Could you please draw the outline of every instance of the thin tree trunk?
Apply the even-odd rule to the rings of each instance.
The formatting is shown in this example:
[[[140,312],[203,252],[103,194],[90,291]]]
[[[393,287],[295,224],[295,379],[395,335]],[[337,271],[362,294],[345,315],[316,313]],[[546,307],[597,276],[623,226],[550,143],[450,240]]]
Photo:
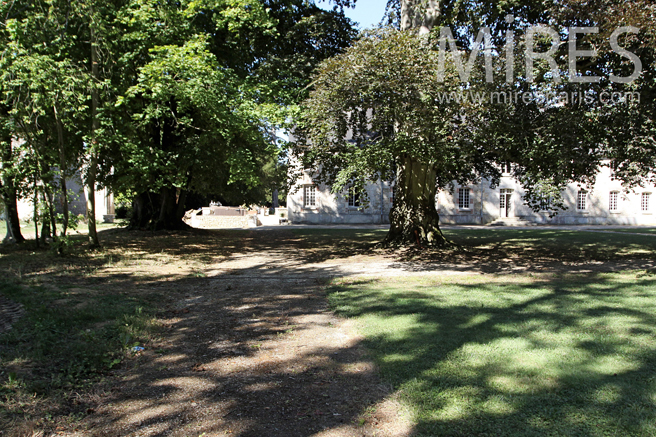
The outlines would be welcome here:
[[[97,43],[94,22],[94,11],[92,6],[91,10],[90,27],[91,55],[91,65],[93,81],[91,95],[91,116],[92,120],[91,129],[91,144],[90,157],[86,177],[87,207],[88,237],[90,246],[95,247],[100,247],[96,225],[96,210],[95,195],[98,159],[97,160],[98,146],[97,132],[100,126],[98,117],[99,95],[97,85],[100,80],[97,51]]]
[[[42,191],[44,200],[44,205],[47,209],[47,218],[50,222],[51,231],[50,235],[53,239],[57,237],[57,227],[56,212],[54,202],[54,196],[49,187],[52,181],[46,181],[43,175],[49,172],[48,166],[49,165],[39,159],[38,152],[35,158],[37,163],[36,168],[38,178],[42,181]],[[48,145],[44,135],[43,150],[48,150]],[[46,239],[43,235],[41,239]],[[44,216],[44,221],[47,219]]]
[[[57,129],[59,157],[60,175],[60,180],[62,196],[62,203],[63,221],[61,235],[65,236],[67,232],[69,221],[69,216],[68,195],[65,174],[67,167],[64,144],[64,140],[63,127],[56,106],[53,107]]]
[[[51,223],[44,219],[42,224],[41,233],[41,241],[45,246],[46,242],[46,239],[52,235],[51,230]],[[50,207],[51,203],[49,203],[44,189],[41,194],[42,196],[42,200],[44,204],[49,206]],[[49,209],[52,215],[52,208]]]
[[[43,193],[44,203],[48,209],[48,214],[50,222],[51,231],[51,235],[53,238],[57,237],[57,230],[56,213],[54,205],[54,197],[49,188],[47,183],[43,180]]]
[[[39,242],[38,219],[38,189],[37,182],[38,180],[36,176],[34,178],[34,185],[33,208],[33,216],[35,228],[35,239],[36,247],[39,248]]]

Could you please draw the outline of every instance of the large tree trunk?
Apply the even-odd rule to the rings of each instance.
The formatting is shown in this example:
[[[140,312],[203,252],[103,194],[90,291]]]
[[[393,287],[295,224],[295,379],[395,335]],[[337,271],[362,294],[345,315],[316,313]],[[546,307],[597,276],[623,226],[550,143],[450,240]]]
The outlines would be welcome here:
[[[437,177],[435,165],[422,162],[408,155],[398,158],[393,208],[390,212],[390,229],[384,243],[388,245],[401,245],[416,244],[420,246],[443,246],[447,241],[439,228],[439,216],[436,209]],[[401,30],[415,30],[420,34],[429,33],[440,17],[440,2],[436,0],[401,0]]]
[[[177,190],[173,187],[169,187],[165,188],[162,188],[160,192],[160,203],[159,216],[155,224],[155,229],[167,229],[172,230],[184,228],[184,224],[181,219],[183,218],[178,216],[179,210],[184,208],[178,208],[177,195]]]
[[[25,240],[21,233],[19,220],[17,203],[18,199],[17,191],[14,178],[9,169],[2,168],[2,177],[0,180],[1,198],[5,207],[6,235],[3,240],[4,243],[23,243]],[[0,165],[3,167],[11,162],[13,153],[11,136],[0,138],[2,142],[2,162]]]
[[[15,188],[12,181],[8,183],[6,180],[3,186],[3,199],[5,208],[6,234],[3,240],[3,243],[23,243],[25,240],[21,233],[17,204],[17,196]]]
[[[185,210],[185,203],[187,195],[186,191],[182,190],[179,196],[176,188],[172,187],[161,188],[160,193],[143,193],[137,196],[133,201],[133,209],[130,228],[134,229],[169,230],[177,230],[189,228],[182,220]]]
[[[393,207],[390,213],[390,229],[385,241],[385,245],[400,245],[417,244],[421,246],[440,246],[448,243],[439,228],[439,217],[436,207],[436,170],[434,165],[423,163],[409,156],[403,156],[397,164],[397,172]]]

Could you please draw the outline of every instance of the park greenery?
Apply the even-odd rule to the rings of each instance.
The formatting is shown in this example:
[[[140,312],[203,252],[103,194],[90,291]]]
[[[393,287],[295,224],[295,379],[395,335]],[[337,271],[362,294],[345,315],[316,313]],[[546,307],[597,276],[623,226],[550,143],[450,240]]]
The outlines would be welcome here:
[[[15,202],[25,198],[34,204],[34,222],[43,237],[62,235],[77,221],[69,215],[67,179],[81,177],[87,193],[103,187],[132,202],[132,228],[180,229],[184,211],[216,195],[229,204],[261,203],[286,181],[285,157],[275,134],[278,129],[295,125],[301,163],[319,170],[316,179],[332,186],[334,191],[359,188],[376,179],[395,180],[395,197],[387,243],[444,244],[434,203],[436,190],[485,179],[496,185],[502,164],[512,163],[514,175],[526,189],[524,201],[536,209],[547,202],[556,213],[563,205],[561,191],[569,183],[592,184],[600,166],[606,165],[630,188],[654,178],[654,46],[653,5],[645,1],[562,2],[392,1],[388,9],[389,27],[357,37],[351,23],[340,10],[351,3],[338,1],[331,12],[304,0],[267,0],[158,2],[146,0],[83,1],[73,5],[56,0],[10,1],[0,3],[1,74],[0,125],[2,161],[0,194],[6,210],[8,241],[22,241]],[[442,99],[463,92],[469,95],[522,95],[530,93],[576,96],[554,105],[514,98],[509,101]],[[581,84],[571,77],[571,47],[564,42],[573,26],[597,26],[600,31],[577,34],[576,50],[595,50],[595,55],[575,57],[577,75],[601,77],[597,83]],[[94,196],[86,196],[90,244],[98,245]],[[557,67],[540,60],[525,70],[529,45],[537,52],[554,51]],[[629,77],[638,67],[622,50],[635,54],[642,62],[641,74],[629,84],[612,82],[612,76]],[[628,91],[641,97],[608,103],[599,98],[602,94]],[[640,32],[622,32],[619,50],[610,43],[613,29],[631,25]],[[532,36],[531,29],[540,23],[551,26],[556,34]],[[479,32],[486,29],[495,51],[482,50]],[[515,50],[503,50],[512,40]],[[440,48],[453,48],[447,57]]]
[[[289,434],[379,435],[387,430],[375,427],[391,403],[394,426],[409,415],[408,435],[523,435],[655,436],[656,228],[589,229],[529,228],[507,229],[452,227],[440,229],[434,199],[437,190],[486,178],[496,184],[502,164],[510,162],[531,206],[548,200],[557,210],[561,189],[568,183],[590,184],[601,165],[608,165],[627,188],[656,180],[654,6],[650,1],[390,0],[389,26],[358,35],[340,9],[353,2],[342,0],[329,12],[306,0],[0,0],[0,190],[8,240],[30,243],[0,246],[0,435],[159,433],[191,436],[206,433],[264,435],[273,429]],[[183,211],[217,193],[228,203],[263,202],[287,175],[275,130],[293,125],[299,161],[336,190],[362,187],[372,179],[396,180],[391,230],[285,227],[274,230],[179,230]],[[603,78],[585,87],[591,94],[636,91],[642,99],[605,104],[598,99],[542,106],[535,102],[440,101],[451,93],[576,92],[580,86],[567,78],[567,43],[555,51],[563,81],[554,83],[550,64],[535,62],[535,82],[524,76],[527,31],[535,23],[551,24],[565,40],[567,27],[599,25],[600,32],[581,35],[580,50],[596,47],[597,57],[579,59],[579,74]],[[80,177],[88,192],[102,187],[131,202],[131,233],[95,221],[93,195],[87,205],[89,236],[71,232],[80,218],[68,211],[69,180]],[[489,27],[492,42],[500,48],[512,30],[516,39],[513,82],[505,82],[509,61],[504,50],[494,53],[493,80],[488,82],[481,50],[466,82],[461,71],[482,27]],[[620,37],[620,45],[641,58],[643,73],[629,85],[612,82],[609,75],[630,76],[635,65],[608,45],[613,28],[630,24],[642,30]],[[34,202],[33,230],[21,232],[16,205],[20,199]],[[441,56],[442,26],[448,26],[462,54]],[[537,47],[545,52],[554,43],[542,34]],[[38,249],[39,237],[53,249],[69,257]]]
[[[210,377],[211,371],[195,372],[189,366],[217,361],[226,366],[235,354],[207,355],[206,347],[190,348],[196,340],[205,345],[216,337],[230,339],[240,360],[255,357],[258,348],[280,347],[281,340],[297,347],[296,332],[310,328],[277,323],[262,331],[264,317],[254,324],[255,312],[270,313],[270,302],[281,295],[287,312],[305,315],[314,313],[303,305],[317,299],[322,313],[326,296],[336,313],[352,319],[379,371],[410,415],[415,435],[609,435],[648,436],[654,434],[654,272],[637,266],[654,265],[656,238],[642,235],[656,230],[641,228],[613,231],[530,228],[506,229],[472,229],[452,227],[443,231],[456,245],[434,250],[386,250],[375,247],[387,230],[290,228],[274,233],[243,230],[168,232],[102,230],[103,248],[91,252],[77,244],[69,257],[51,256],[47,251],[28,252],[17,246],[3,246],[0,260],[2,296],[23,305],[24,314],[9,331],[0,333],[0,429],[17,433],[25,422],[38,430],[81,429],[100,404],[108,406],[113,402],[97,393],[135,392],[134,382],[147,387],[178,375]],[[317,274],[321,292],[314,296],[310,282],[301,282],[301,299],[290,299],[290,286],[271,287],[271,276],[298,280],[299,265],[304,275]],[[314,367],[305,372],[267,367],[266,378],[303,380],[308,374],[323,374]],[[379,265],[391,262],[406,269],[398,276],[373,274]],[[210,333],[203,330],[215,320],[234,322],[234,329]],[[236,411],[250,411],[254,398],[245,395],[232,403]],[[223,395],[193,393],[191,400],[201,402],[207,395],[214,404],[224,402]],[[255,256],[257,263],[238,266],[229,262],[245,255]],[[339,268],[362,264],[364,275],[352,276]],[[313,360],[323,352],[312,350],[310,358],[298,352],[293,361]],[[345,378],[357,363],[337,362]],[[266,300],[261,306],[238,311],[259,296]],[[175,398],[171,418],[188,408]],[[287,254],[281,263],[261,261],[282,252]],[[309,393],[321,400],[327,387],[323,385]],[[221,299],[218,305],[188,305],[215,298]],[[265,398],[275,388],[259,390],[251,396]],[[334,358],[335,346],[326,339],[326,354]],[[341,395],[353,402],[356,392],[347,391]],[[357,403],[365,418],[370,405]],[[247,348],[237,348],[247,332]],[[186,317],[195,325],[192,330],[181,321]],[[307,387],[302,386],[293,396],[302,396]],[[154,397],[157,402],[170,404],[165,398]]]
[[[296,104],[307,95],[306,87],[315,64],[347,47],[355,36],[352,24],[339,9],[327,11],[306,0],[169,1],[131,0],[66,2],[54,0],[0,2],[0,140],[2,159],[0,194],[7,211],[8,240],[22,242],[16,207],[17,199],[30,199],[35,205],[34,221],[42,223],[42,236],[63,237],[70,226],[67,180],[80,176],[87,192],[106,187],[117,195],[134,198],[133,228],[181,228],[184,209],[212,194],[231,204],[264,203],[272,190],[284,186],[281,146],[274,133],[287,124]],[[94,196],[88,196],[89,243],[97,247]]]
[[[654,333],[654,276],[636,277],[636,273],[605,273],[532,278],[518,275],[497,277],[464,274],[459,276],[385,279],[365,278],[337,280],[329,297],[337,313],[354,318],[385,380],[392,384],[408,407],[416,425],[414,436],[495,435],[499,436],[576,435],[602,436],[606,435],[651,436],[656,432],[653,407]]]
[[[390,214],[391,228],[386,241],[393,244],[443,245],[446,241],[440,231],[435,202],[436,189],[453,189],[453,182],[464,184],[485,180],[497,185],[503,163],[512,163],[513,174],[527,192],[523,200],[536,210],[547,202],[556,213],[564,207],[561,195],[567,183],[591,186],[601,166],[608,166],[628,188],[655,180],[656,145],[654,141],[655,33],[652,3],[609,1],[599,2],[478,2],[416,2],[403,0],[397,9],[398,27],[368,33],[345,52],[320,64],[310,98],[304,104],[298,130],[299,169],[315,168],[317,180],[330,184],[336,193],[350,187],[360,190],[372,180],[393,180],[395,184],[394,205]],[[641,66],[612,46],[612,33],[623,25],[639,28],[619,37],[619,46],[639,57]],[[572,56],[572,45],[564,42],[574,34],[573,27],[597,27],[600,31],[576,34],[576,50],[595,50],[593,55]],[[553,52],[554,65],[539,59],[528,66],[529,51],[538,53]],[[608,103],[602,96],[629,93],[640,98],[624,98]],[[534,33],[537,25],[548,25],[553,33]],[[641,70],[630,83],[619,83],[614,77],[626,78]],[[579,83],[582,77],[598,76],[596,83]],[[556,99],[523,99],[528,96],[560,96]],[[486,28],[492,48],[480,35]]]

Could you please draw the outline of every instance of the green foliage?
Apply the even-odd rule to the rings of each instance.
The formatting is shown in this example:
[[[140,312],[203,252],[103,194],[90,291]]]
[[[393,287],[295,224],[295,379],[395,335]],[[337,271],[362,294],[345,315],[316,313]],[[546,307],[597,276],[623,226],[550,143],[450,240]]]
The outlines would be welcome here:
[[[187,0],[176,3],[147,0],[84,1],[71,4],[48,0],[18,1],[0,3],[0,52],[1,98],[0,105],[0,127],[3,143],[8,134],[23,140],[19,151],[3,154],[2,176],[16,179],[18,197],[27,197],[39,183],[55,194],[57,176],[70,176],[69,172],[82,168],[82,178],[117,192],[138,195],[183,192],[207,193],[226,192],[241,200],[263,201],[270,172],[262,170],[269,162],[278,160],[280,152],[271,134],[288,122],[288,113],[302,96],[315,63],[340,51],[355,35],[350,23],[339,11],[327,12],[306,1],[259,2],[254,0]],[[166,202],[151,209],[155,216]]]
[[[363,187],[367,180],[392,179],[402,156],[411,156],[420,161],[436,167],[438,186],[443,187],[455,180],[465,181],[498,174],[489,159],[493,154],[482,150],[472,134],[483,116],[484,108],[473,102],[441,102],[439,95],[461,91],[453,63],[447,58],[444,81],[439,83],[440,59],[431,39],[408,32],[400,32],[388,29],[374,32],[365,36],[342,54],[322,63],[314,82],[314,91],[305,103],[299,125],[301,144],[311,144],[311,147],[301,149],[304,167],[318,168],[319,178],[333,185],[333,192],[339,192],[352,183]],[[471,92],[477,91],[472,84]]]
[[[569,182],[591,187],[600,168],[610,165],[614,176],[630,187],[653,181],[656,163],[654,77],[655,66],[653,6],[650,2],[631,3],[612,1],[602,8],[576,1],[560,3],[516,1],[502,2],[445,2],[435,2],[440,12],[433,23],[433,40],[383,29],[366,36],[345,53],[323,63],[313,82],[314,89],[299,120],[301,145],[302,167],[318,169],[317,179],[329,183],[336,193],[351,185],[360,188],[369,180],[391,179],[409,163],[401,158],[407,156],[435,172],[437,187],[446,188],[450,182],[467,183],[487,177],[494,186],[498,181],[499,173],[495,166],[508,161],[514,164],[514,175],[525,188],[525,202],[536,210],[547,200],[555,211],[564,208],[562,190]],[[578,60],[579,74],[601,76],[599,83],[582,85],[565,79],[560,83],[552,82],[546,63],[536,63],[536,80],[531,83],[526,78],[524,52],[527,27],[545,22],[558,30],[560,39],[567,39],[567,26],[600,26],[600,33],[581,36],[578,47],[598,48],[596,59]],[[490,27],[499,56],[494,56],[494,81],[487,84],[479,70],[465,83],[459,82],[447,57],[446,81],[438,85],[436,39],[440,26],[452,26],[464,60],[470,55],[477,32],[483,26]],[[645,67],[640,78],[631,85],[610,82],[610,75],[628,76],[632,65],[612,50],[608,41],[611,32],[620,25],[640,25],[642,31],[638,35],[622,38],[621,45],[641,57]],[[589,99],[570,100],[561,104],[508,99],[507,103],[493,103],[492,93],[593,96]],[[504,36],[507,29],[515,32],[515,76],[512,85],[505,84]],[[640,101],[626,100],[609,104],[600,98],[602,93],[639,92]],[[568,78],[567,44],[560,44],[556,56],[562,78]],[[412,15],[425,13],[425,3],[408,1]],[[450,93],[470,98],[445,101],[440,97]],[[551,42],[543,38],[541,52]],[[504,19],[509,13],[515,18],[509,22]],[[476,102],[471,99],[478,95],[482,98]],[[477,69],[484,63],[477,60]]]

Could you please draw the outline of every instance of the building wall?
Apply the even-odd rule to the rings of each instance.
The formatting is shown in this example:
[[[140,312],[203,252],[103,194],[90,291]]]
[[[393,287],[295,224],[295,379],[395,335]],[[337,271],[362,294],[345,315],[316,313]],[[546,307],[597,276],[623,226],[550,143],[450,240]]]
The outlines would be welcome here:
[[[79,215],[86,215],[86,202],[87,198],[80,178],[77,174],[73,177],[66,180],[69,197],[68,205],[70,214]],[[95,191],[96,213],[96,220],[102,223],[104,215],[114,214],[114,209],[113,194],[106,189]],[[32,199],[22,199],[18,201],[18,214],[20,220],[32,220],[34,211]],[[56,198],[55,203],[57,212],[62,212],[62,207],[60,201],[61,191],[54,193]]]
[[[249,216],[229,216],[207,215],[192,215],[190,225],[195,228],[210,229],[219,229],[242,228],[248,228]]]
[[[652,185],[642,188],[636,188],[633,192],[624,190],[620,181],[612,180],[610,169],[605,166],[600,172],[594,185],[585,195],[586,207],[583,211],[577,208],[578,193],[583,189],[575,184],[570,184],[566,189],[563,196],[567,210],[558,212],[557,216],[551,217],[548,211],[535,212],[523,203],[522,198],[525,192],[517,181],[509,175],[502,176],[499,186],[494,189],[490,188],[489,181],[484,181],[480,184],[466,186],[471,190],[472,204],[470,209],[460,209],[458,203],[458,189],[464,188],[456,185],[454,191],[441,191],[438,195],[438,211],[441,223],[452,224],[486,224],[503,217],[500,205],[501,190],[512,190],[509,219],[515,218],[541,224],[590,225],[596,224],[605,225],[619,224],[624,225],[656,225],[656,187]],[[641,211],[642,193],[649,193],[649,211]],[[610,211],[610,192],[617,192],[617,211]]]
[[[550,211],[535,212],[523,203],[522,197],[525,192],[517,181],[507,173],[501,178],[499,186],[493,189],[488,181],[483,181],[479,184],[462,187],[455,185],[453,191],[439,191],[436,201],[441,224],[488,224],[502,217],[500,197],[503,190],[510,193],[510,204],[508,219],[519,219],[540,224],[589,225],[595,224],[604,225],[656,225],[656,186],[651,185],[644,188],[636,188],[633,192],[624,190],[620,182],[612,179],[610,169],[605,166],[600,172],[594,185],[585,196],[586,206],[585,210],[577,209],[577,196],[581,188],[572,183],[565,189],[564,198],[567,209],[550,218]],[[372,224],[389,223],[389,213],[392,201],[390,183],[373,183],[366,187],[371,204],[362,210],[348,206],[345,196],[334,196],[325,185],[317,185],[315,207],[304,207],[304,186],[314,184],[307,172],[294,186],[287,198],[289,215],[289,220],[293,223],[322,224]],[[459,208],[459,188],[470,188],[470,206],[467,210]],[[617,192],[617,211],[611,211],[609,207],[611,191]],[[649,193],[649,211],[641,211],[642,193]]]
[[[329,188],[323,184],[319,185],[315,184],[309,174],[305,172],[289,191],[287,198],[287,206],[290,223],[319,224],[384,224],[389,223],[389,214],[391,207],[392,195],[389,182],[380,182],[369,184],[366,188],[368,202],[364,202],[365,197],[362,197],[361,207],[349,206],[346,192],[340,195],[335,195],[331,193]],[[316,186],[314,206],[305,206],[305,199],[306,191],[304,186]]]
[[[68,195],[68,206],[70,214],[79,215],[86,215],[86,202],[87,198],[84,191],[83,185],[79,171],[66,180]],[[96,211],[96,221],[102,221],[104,216],[110,214],[114,214],[114,207],[113,194],[106,189],[95,191]],[[22,199],[17,202],[18,215],[20,220],[29,220],[33,219],[34,211],[33,199]],[[52,194],[55,196],[55,208],[57,212],[63,211],[61,193],[61,189]],[[12,138],[12,147],[19,147],[24,140]]]

